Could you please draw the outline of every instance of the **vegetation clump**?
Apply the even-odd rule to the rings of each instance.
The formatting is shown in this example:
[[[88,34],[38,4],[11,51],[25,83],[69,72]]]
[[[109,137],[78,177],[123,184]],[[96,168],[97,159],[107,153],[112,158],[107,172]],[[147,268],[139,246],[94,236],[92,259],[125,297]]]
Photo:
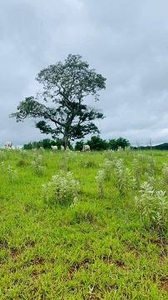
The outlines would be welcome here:
[[[73,174],[70,172],[65,172],[61,171],[61,172],[55,175],[53,175],[50,181],[42,186],[44,200],[48,203],[53,204],[59,203],[60,204],[71,203],[75,201],[76,203],[80,187],[79,183],[78,181],[74,179]]]
[[[144,182],[141,187],[139,191],[139,195],[135,197],[136,204],[144,224],[146,224],[149,229],[151,227],[156,230],[160,233],[163,233],[166,228],[166,225],[168,225],[168,199],[166,195],[166,192],[162,190],[155,190],[150,183],[151,182]]]

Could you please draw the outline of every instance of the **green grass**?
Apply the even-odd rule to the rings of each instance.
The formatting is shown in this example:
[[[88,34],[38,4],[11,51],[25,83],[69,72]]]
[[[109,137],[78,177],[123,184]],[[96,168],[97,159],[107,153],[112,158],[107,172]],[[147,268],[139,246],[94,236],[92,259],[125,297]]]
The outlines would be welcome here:
[[[168,153],[159,151],[130,152],[78,153],[66,153],[47,151],[26,151],[6,151],[0,150],[0,293],[0,299],[10,300],[23,299],[86,299],[105,299],[109,300],[114,299],[144,299],[159,300],[168,298],[168,260],[167,256],[168,244],[168,234],[167,219],[164,220],[164,226],[158,227],[142,216],[141,212],[137,209],[134,198],[139,195],[139,190],[143,182],[151,180],[156,190],[163,189],[168,197],[168,189],[162,174],[163,163],[168,165]],[[79,181],[81,189],[76,202],[63,205],[55,201],[55,204],[47,203],[44,199],[42,191],[42,185],[49,182],[54,174],[58,174],[60,170],[73,173],[74,178]],[[123,160],[124,168],[128,168],[130,175],[128,179],[124,173],[119,183],[116,167],[116,163],[119,159]],[[96,177],[99,170],[105,168],[106,176],[102,182],[102,193],[100,191]],[[106,159],[110,161],[108,171],[105,166]],[[137,184],[134,186],[130,178],[135,178]],[[135,159],[138,165],[135,170]],[[122,193],[121,185],[125,192]]]

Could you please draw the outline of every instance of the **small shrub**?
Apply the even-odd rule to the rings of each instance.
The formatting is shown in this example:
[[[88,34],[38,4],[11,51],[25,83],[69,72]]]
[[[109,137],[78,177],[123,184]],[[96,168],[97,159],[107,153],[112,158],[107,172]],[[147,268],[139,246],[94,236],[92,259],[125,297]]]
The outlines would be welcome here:
[[[120,195],[124,196],[128,191],[132,184],[132,179],[130,170],[124,166],[123,158],[122,160],[121,158],[115,161],[115,169],[116,181],[117,187],[120,193]]]
[[[57,203],[63,204],[68,203],[72,203],[77,200],[78,195],[80,188],[79,182],[78,181],[74,179],[73,174],[70,172],[65,173],[63,171],[58,174],[54,175],[48,183],[43,185],[42,188],[43,196],[45,201],[52,204]]]
[[[137,190],[140,188],[140,184],[141,170],[137,159],[133,159],[133,187],[136,191]]]
[[[113,161],[114,160],[116,155],[116,151],[112,150],[106,150],[108,151],[104,152],[104,157],[111,161]]]
[[[43,161],[43,157],[42,155],[38,155],[34,157],[32,162],[32,166],[35,173],[36,174],[40,176],[42,176],[44,173],[45,168],[44,165]]]
[[[101,168],[98,172],[97,177],[96,175],[96,179],[98,186],[98,193],[100,197],[103,197],[104,195],[104,187],[105,175],[105,171],[102,169]]]
[[[165,188],[167,193],[168,191],[168,165],[164,164],[162,170],[162,177],[163,175],[162,180],[162,184],[164,188],[164,190]]]
[[[112,172],[114,168],[113,167],[113,163],[109,160],[107,158],[102,166],[103,171],[104,169],[105,180],[108,181],[110,180]]]
[[[105,181],[109,181],[111,177],[113,165],[111,161],[107,159],[105,159],[105,161],[101,168],[101,170],[100,168],[96,177],[95,176],[98,186],[98,193],[101,198],[104,196],[104,185]]]
[[[9,165],[6,170],[9,180],[9,181],[13,182],[17,180],[18,178],[17,169],[16,171],[13,167]]]
[[[139,167],[140,165],[141,172],[148,174],[149,176],[153,176],[155,175],[157,170],[156,163],[153,157],[154,156],[150,156],[146,154],[138,154],[137,156],[139,163]]]
[[[139,191],[139,196],[135,196],[135,202],[139,212],[140,212],[142,221],[147,224],[148,227],[151,227],[155,229],[159,232],[163,232],[166,227],[166,226],[168,219],[168,200],[166,196],[165,191],[160,190],[156,191],[149,182],[144,182]]]

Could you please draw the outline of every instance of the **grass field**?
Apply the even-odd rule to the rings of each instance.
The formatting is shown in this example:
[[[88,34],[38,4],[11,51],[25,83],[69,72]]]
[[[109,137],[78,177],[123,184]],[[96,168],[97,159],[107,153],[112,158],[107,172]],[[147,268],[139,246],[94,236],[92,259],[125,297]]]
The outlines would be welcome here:
[[[0,299],[39,299],[73,299],[97,299],[137,299],[141,300],[146,299],[168,299],[168,259],[167,254],[168,242],[168,152],[146,151],[93,152],[87,153],[70,152],[34,151],[0,150],[0,295]]]

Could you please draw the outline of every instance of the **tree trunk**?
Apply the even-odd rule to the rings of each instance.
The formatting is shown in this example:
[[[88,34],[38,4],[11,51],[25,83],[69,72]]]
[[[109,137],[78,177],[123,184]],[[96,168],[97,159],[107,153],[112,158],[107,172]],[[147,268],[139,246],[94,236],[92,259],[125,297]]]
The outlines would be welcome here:
[[[65,133],[63,138],[64,148],[66,149],[68,146],[68,141],[69,143],[68,139],[68,135]]]

